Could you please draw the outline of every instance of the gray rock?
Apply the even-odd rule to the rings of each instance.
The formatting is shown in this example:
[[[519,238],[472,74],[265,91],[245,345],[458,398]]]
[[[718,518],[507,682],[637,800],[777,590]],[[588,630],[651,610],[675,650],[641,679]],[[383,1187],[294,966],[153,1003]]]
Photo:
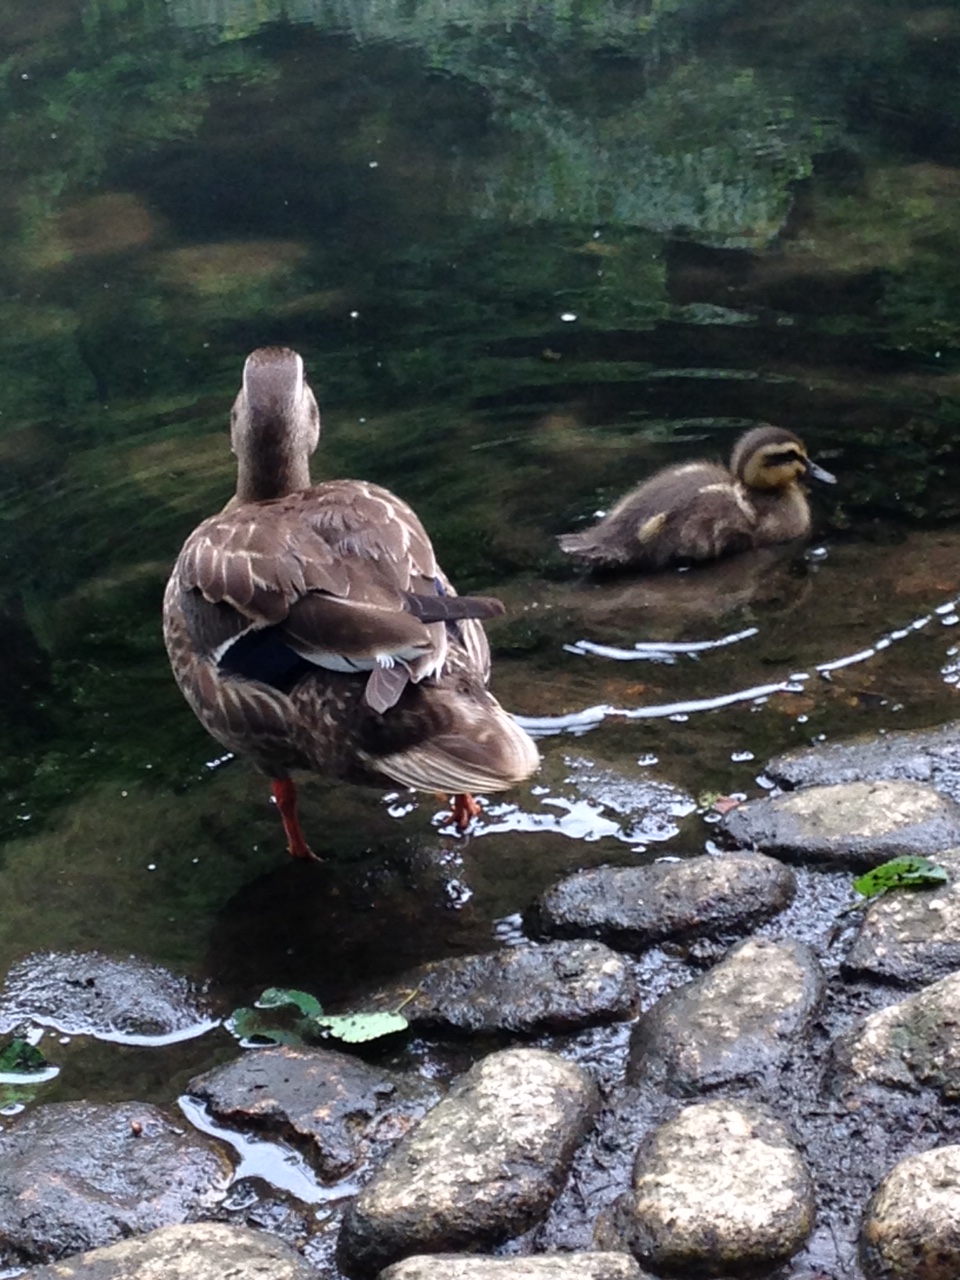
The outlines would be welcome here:
[[[438,1098],[437,1091],[420,1081],[375,1068],[354,1057],[333,1050],[280,1047],[247,1052],[234,1061],[191,1080],[186,1091],[206,1102],[215,1118],[228,1124],[267,1129],[306,1149],[321,1178],[331,1182],[352,1173],[384,1153],[399,1138],[404,1135]]]
[[[960,803],[960,720],[930,730],[914,730],[875,735],[788,752],[772,759],[766,767],[766,772],[781,785],[793,788],[882,779],[912,780],[929,784]]]
[[[638,1020],[631,1042],[630,1069],[632,1080],[654,1083],[679,1097],[735,1081],[752,1080],[784,1062],[792,1054],[797,1038],[803,1034],[824,993],[824,977],[812,949],[796,941],[777,942],[755,937],[735,946],[722,961],[704,975],[662,997]]]
[[[955,1280],[960,1273],[960,1146],[953,1145],[936,1148],[907,1157],[898,1163],[881,1182],[866,1211],[861,1234],[861,1263],[867,1280]]]
[[[577,1146],[591,1126],[599,1103],[596,1084],[581,1068],[545,1051],[525,1048],[502,1051],[480,1061],[394,1150],[374,1178],[346,1211],[338,1247],[338,1261],[348,1275],[367,1276],[406,1256],[490,1245],[525,1231],[542,1217],[564,1182]]]
[[[728,839],[741,848],[755,848],[789,861],[870,868],[898,855],[933,856],[960,843],[960,806],[928,786],[910,781],[883,780],[872,782],[862,781],[815,787],[744,803],[726,814],[721,825]]]
[[[558,937],[596,937],[622,950],[639,951],[663,941],[747,931],[785,908],[793,899],[797,885],[793,873],[780,862],[758,854],[739,852],[716,856],[705,856],[633,867],[602,867],[582,871],[565,879],[545,892],[529,913],[532,927],[541,934]]]
[[[835,1041],[833,1049],[834,1064],[841,1080],[859,1084],[870,1082],[892,1088],[917,1090],[923,1086],[935,1089],[946,1103],[960,1101],[960,1041],[956,1030],[960,1020],[960,971],[931,985],[915,995],[869,1015]]]
[[[470,1031],[562,1031],[629,1018],[637,1011],[638,993],[634,973],[625,959],[598,942],[580,941],[507,948],[491,953],[437,961],[406,973],[373,995],[351,1005],[364,1010],[393,1009],[403,1003],[403,1015],[414,1026]]]
[[[134,958],[117,959],[95,953],[41,953],[30,955],[9,970],[0,997],[0,1033],[6,1033],[27,1019],[69,1034],[88,1034],[104,1039],[132,1041],[170,1040],[200,1034],[214,1025],[189,982],[163,968]]]
[[[615,1213],[621,1232],[640,1261],[655,1270],[713,1276],[747,1273],[787,1259],[801,1247],[812,1230],[816,1211],[812,1179],[785,1126],[764,1108],[755,1104],[717,1101],[687,1106],[675,1118],[653,1131],[641,1144],[634,1169],[632,1191],[620,1200]]]
[[[130,1103],[114,1105],[71,1102],[42,1105],[11,1124],[0,1136],[0,1241],[28,1260],[49,1261],[116,1242],[123,1237],[198,1218],[221,1200],[233,1169],[224,1149],[181,1125],[175,1125],[164,1111],[148,1104]]]
[[[270,1235],[241,1227],[210,1223],[160,1228],[140,1237],[78,1255],[54,1265],[32,1268],[23,1273],[22,1280],[146,1280],[241,1280],[317,1280],[317,1272],[288,1245]]]
[[[624,1253],[606,1252],[539,1255],[524,1257],[497,1258],[450,1254],[412,1257],[389,1267],[380,1273],[378,1280],[644,1280],[645,1275],[632,1257]]]
[[[889,891],[870,904],[865,910],[856,936],[843,963],[844,975],[851,978],[869,977],[911,985],[925,985],[960,968],[960,849],[951,849],[935,855],[935,861],[948,871],[949,883],[925,889],[905,889]]]

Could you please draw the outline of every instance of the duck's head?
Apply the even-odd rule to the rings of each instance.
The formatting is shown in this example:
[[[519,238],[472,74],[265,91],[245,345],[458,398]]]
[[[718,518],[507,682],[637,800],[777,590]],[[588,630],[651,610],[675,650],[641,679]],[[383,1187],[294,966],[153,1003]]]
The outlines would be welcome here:
[[[238,497],[243,501],[263,501],[310,486],[309,458],[318,445],[321,423],[316,399],[304,376],[303,360],[298,353],[283,347],[264,347],[253,351],[245,361],[241,388],[231,412],[231,447],[238,460]]]
[[[749,488],[761,490],[785,489],[801,480],[809,478],[835,484],[836,478],[809,458],[803,442],[791,431],[770,425],[762,425],[746,433],[737,441],[732,454],[730,468],[734,475]]]

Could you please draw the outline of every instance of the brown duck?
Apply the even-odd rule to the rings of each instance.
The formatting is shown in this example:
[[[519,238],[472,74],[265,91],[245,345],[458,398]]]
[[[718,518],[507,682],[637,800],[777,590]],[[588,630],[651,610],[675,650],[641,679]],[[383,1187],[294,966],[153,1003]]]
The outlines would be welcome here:
[[[383,784],[384,780],[432,792],[453,793],[456,823],[462,830],[478,809],[470,792],[506,790],[528,778],[540,764],[536,746],[487,689],[491,662],[481,619],[503,613],[499,600],[458,596],[437,562],[429,537],[411,507],[386,489],[362,481],[334,480],[312,486],[308,461],[320,438],[320,416],[299,355],[286,348],[260,348],[248,356],[231,417],[231,444],[238,461],[237,492],[222,512],[202,522],[186,540],[167,585],[164,602],[164,636],[175,679],[203,726],[229,750],[248,757],[269,777],[293,857],[314,858],[298,822],[292,769],[305,769],[351,781]]]
[[[835,484],[835,477],[808,458],[804,444],[793,432],[765,424],[742,435],[733,449],[729,470],[716,462],[696,461],[660,471],[626,495],[596,524],[584,531],[559,536],[560,549],[596,568],[655,570],[678,564],[716,559],[724,555],[807,536],[811,526],[810,507],[801,481],[811,478]]]

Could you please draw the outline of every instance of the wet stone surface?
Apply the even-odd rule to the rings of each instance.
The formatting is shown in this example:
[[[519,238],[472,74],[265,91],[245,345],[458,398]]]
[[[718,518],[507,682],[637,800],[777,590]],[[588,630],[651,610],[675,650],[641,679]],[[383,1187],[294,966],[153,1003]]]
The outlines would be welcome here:
[[[159,966],[133,958],[117,959],[96,953],[64,953],[42,952],[29,956],[11,968],[0,992],[0,1033],[5,1033],[27,1019],[73,1034],[90,1034],[101,1037],[160,1039],[201,1032],[212,1024],[190,982]]]
[[[815,955],[807,945],[792,941],[778,943],[758,938],[742,942],[705,975],[667,993],[638,1020],[631,1039],[630,1076],[635,1083],[653,1084],[673,1094],[682,1096],[731,1082],[753,1080],[786,1061],[819,1006],[824,992],[824,977]]]
[[[892,1169],[879,1186],[865,1214],[861,1239],[861,1261],[867,1280],[955,1280],[960,1273],[960,1145],[937,1148],[903,1159]]]
[[[439,1097],[439,1091],[422,1080],[381,1070],[345,1053],[323,1049],[302,1049],[283,1047],[248,1051],[231,1063],[189,1081],[188,1092],[206,1103],[215,1119],[243,1128],[262,1128],[305,1148],[322,1179],[332,1181],[350,1174],[379,1156],[407,1131]]]
[[[533,931],[555,937],[595,937],[623,950],[640,951],[660,941],[740,933],[770,918],[789,904],[797,891],[793,872],[778,861],[755,853],[733,852],[718,856],[703,856],[636,867],[601,867],[583,871],[564,879],[544,893],[527,915]]]
[[[449,1095],[400,1143],[345,1214],[338,1250],[340,1266],[349,1276],[370,1277],[387,1265],[414,1254],[488,1245],[519,1235],[542,1217],[566,1178],[575,1149],[592,1125],[598,1104],[598,1091],[591,1077],[579,1067],[540,1049],[511,1049],[485,1057],[454,1085]]]
[[[949,883],[925,889],[904,889],[887,892],[867,907],[843,965],[844,974],[850,978],[868,977],[909,985],[926,984],[960,968],[960,849],[951,849],[936,855],[935,861],[948,872]]]
[[[594,1253],[576,1253],[504,1258],[493,1258],[448,1254],[412,1257],[389,1267],[380,1273],[378,1280],[645,1280],[646,1275],[633,1258],[624,1253],[598,1252]]]
[[[363,1010],[392,1010],[402,1005],[403,1015],[413,1026],[467,1031],[562,1031],[631,1017],[637,1010],[638,996],[634,973],[623,957],[598,942],[564,942],[508,948],[496,952],[435,962],[415,969],[353,1005]]]
[[[725,815],[721,826],[727,840],[738,847],[751,848],[791,861],[870,869],[893,857],[910,854],[931,857],[960,843],[960,806],[931,787],[911,781],[880,780],[811,787],[797,792],[746,802]]]
[[[195,1219],[212,1209],[222,1198],[233,1169],[224,1149],[181,1124],[175,1124],[165,1112],[148,1104],[129,1103],[114,1105],[75,1102],[43,1104],[0,1132],[0,1244],[26,1261],[49,1261],[116,1242],[123,1237]]]
[[[689,1269],[699,1275],[720,1276],[735,1274],[786,1259],[798,1250],[812,1230],[815,1213],[813,1180],[786,1127],[765,1108],[755,1104],[720,1101],[691,1105],[647,1136],[637,1154],[631,1192],[620,1199],[612,1219],[639,1260],[659,1272]]]
[[[928,784],[960,803],[960,722],[955,721],[930,730],[911,730],[827,744],[782,754],[769,761],[764,771],[781,786],[796,788],[883,779],[910,780]]]
[[[903,1001],[873,1013],[839,1037],[834,1046],[834,1060],[840,1086],[873,1083],[891,1088],[917,1090],[924,1086],[934,1089],[945,1102],[956,1103],[960,1098],[960,1043],[956,1031],[960,1018],[960,975],[959,971],[939,981]]]
[[[81,1254],[56,1264],[32,1268],[23,1273],[25,1280],[131,1280],[134,1276],[149,1280],[252,1280],[316,1280],[317,1273],[294,1249],[269,1234],[222,1224],[200,1223],[159,1229],[137,1238]]]

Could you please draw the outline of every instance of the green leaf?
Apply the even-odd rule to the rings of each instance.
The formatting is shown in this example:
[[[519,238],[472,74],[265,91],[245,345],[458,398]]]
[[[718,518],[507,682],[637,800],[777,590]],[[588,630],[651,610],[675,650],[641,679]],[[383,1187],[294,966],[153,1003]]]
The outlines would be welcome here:
[[[29,1074],[44,1070],[48,1064],[43,1054],[22,1037],[16,1036],[0,1052],[0,1074]]]
[[[239,1040],[254,1045],[286,1045],[296,1047],[303,1047],[305,1042],[302,1036],[295,1031],[278,1028],[267,1025],[257,1008],[244,1007],[234,1011],[224,1024],[227,1030]]]
[[[390,1012],[380,1013],[361,1013],[338,1016],[324,1015],[316,1019],[317,1026],[325,1035],[343,1042],[353,1044],[367,1042],[406,1029],[409,1024],[402,1015]]]
[[[876,897],[894,888],[911,887],[926,887],[946,883],[949,877],[945,869],[928,858],[917,856],[903,856],[888,861],[854,880],[853,887],[858,893],[866,897]]]
[[[256,1007],[260,1009],[271,1009],[294,1005],[304,1017],[316,1017],[323,1014],[322,1007],[315,997],[308,993],[298,990],[272,987],[265,990],[255,1002]]]

